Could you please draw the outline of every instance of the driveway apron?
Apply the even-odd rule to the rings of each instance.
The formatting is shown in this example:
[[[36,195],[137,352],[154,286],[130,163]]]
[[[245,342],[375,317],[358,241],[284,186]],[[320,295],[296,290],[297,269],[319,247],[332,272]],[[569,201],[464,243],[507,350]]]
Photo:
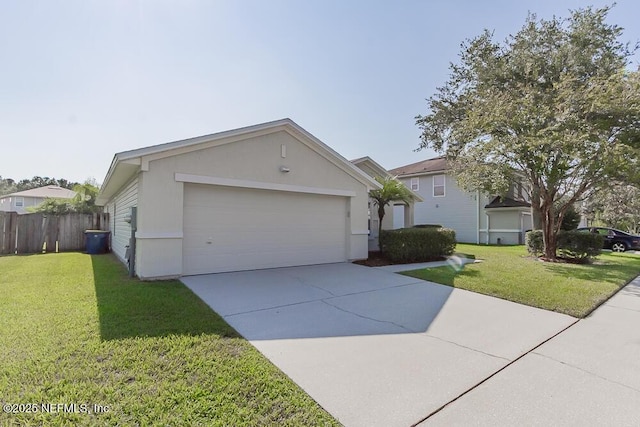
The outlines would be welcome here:
[[[184,277],[182,281],[260,351],[345,426],[408,426],[417,423],[576,321],[571,317],[400,275],[385,270],[344,263]]]

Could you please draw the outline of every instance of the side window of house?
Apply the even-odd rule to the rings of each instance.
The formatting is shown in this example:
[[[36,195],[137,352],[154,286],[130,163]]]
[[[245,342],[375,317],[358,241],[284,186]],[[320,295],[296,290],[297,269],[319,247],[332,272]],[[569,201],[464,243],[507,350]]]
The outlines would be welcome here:
[[[411,178],[410,187],[412,191],[418,191],[419,189],[419,178]]]
[[[18,207],[23,207],[24,205],[24,198],[22,197],[16,197],[15,200],[15,206]]]
[[[524,200],[525,198],[523,190],[523,186],[521,181],[519,181],[517,185],[517,199],[520,200]]]
[[[444,197],[445,195],[445,175],[434,175],[433,178],[433,197]]]

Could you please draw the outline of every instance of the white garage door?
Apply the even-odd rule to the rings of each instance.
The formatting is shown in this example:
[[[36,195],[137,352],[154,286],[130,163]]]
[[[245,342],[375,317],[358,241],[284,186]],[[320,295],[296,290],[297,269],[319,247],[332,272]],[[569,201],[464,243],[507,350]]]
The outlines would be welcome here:
[[[346,240],[346,216],[347,198],[343,197],[193,184],[185,184],[184,201],[183,271],[185,275],[338,262],[347,261]]]

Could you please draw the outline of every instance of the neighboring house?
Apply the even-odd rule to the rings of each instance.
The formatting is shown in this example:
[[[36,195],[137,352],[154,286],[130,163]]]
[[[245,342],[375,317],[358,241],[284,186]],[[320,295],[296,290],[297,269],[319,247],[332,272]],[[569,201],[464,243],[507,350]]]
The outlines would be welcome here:
[[[382,229],[386,230],[413,226],[414,220],[414,206],[416,202],[422,202],[423,200],[419,194],[412,192],[415,198],[413,203],[407,204],[401,201],[394,202],[392,206],[385,207],[385,215],[382,222]],[[350,161],[367,174],[373,178],[380,177],[382,178],[393,177],[389,172],[376,162],[367,156]],[[379,250],[378,241],[378,226],[379,220],[376,207],[372,199],[369,199],[369,251]],[[394,217],[402,218],[402,227],[394,227],[395,222]]]
[[[36,207],[49,198],[58,199],[73,199],[76,194],[74,191],[61,187],[53,185],[50,185],[0,196],[0,211],[13,211],[20,214],[24,214],[29,212],[28,208]]]
[[[131,234],[131,224],[136,224],[134,264],[136,274],[144,279],[290,266],[340,262],[368,258],[367,202],[369,190],[381,187],[374,180],[290,119],[283,119],[239,129],[118,153],[114,157],[96,201],[110,214],[113,252],[125,263]],[[137,216],[131,219],[132,207],[137,207]]]
[[[522,183],[515,183],[504,198],[483,194],[479,191],[469,192],[459,188],[454,177],[448,173],[447,164],[445,157],[437,157],[389,170],[391,174],[395,175],[412,190],[421,195],[424,201],[415,206],[415,224],[438,224],[455,230],[457,241],[469,243],[514,244],[524,243],[524,233],[532,228],[531,207],[526,189]]]

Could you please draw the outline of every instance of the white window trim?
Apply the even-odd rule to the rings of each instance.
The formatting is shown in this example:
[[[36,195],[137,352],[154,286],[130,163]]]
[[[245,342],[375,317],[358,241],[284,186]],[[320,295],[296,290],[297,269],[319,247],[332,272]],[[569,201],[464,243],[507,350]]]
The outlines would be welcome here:
[[[419,191],[419,178],[417,177],[410,179],[410,189],[413,191]],[[415,189],[414,187],[415,184]]]
[[[15,199],[15,207],[24,207],[24,197],[16,196]]]
[[[435,198],[445,197],[446,195],[446,175],[442,174],[437,175],[434,175],[432,179],[432,196]],[[438,187],[443,187],[443,194],[441,195],[436,195],[435,192],[436,185],[435,182],[435,178],[438,176],[442,176],[443,178],[443,184],[440,186],[439,184]]]

